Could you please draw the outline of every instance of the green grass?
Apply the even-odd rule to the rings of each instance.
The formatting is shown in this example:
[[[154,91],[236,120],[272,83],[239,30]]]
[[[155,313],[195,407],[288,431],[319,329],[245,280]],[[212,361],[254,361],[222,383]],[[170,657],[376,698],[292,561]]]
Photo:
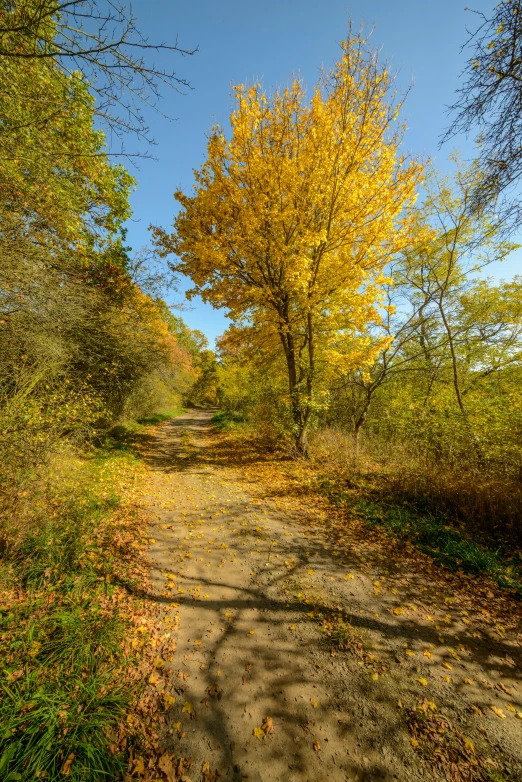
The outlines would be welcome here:
[[[118,560],[97,535],[119,507],[122,500],[111,487],[112,478],[132,468],[133,456],[99,450],[74,473],[74,480],[66,487],[59,482],[33,522],[33,530],[0,563],[0,582],[6,591],[0,612],[0,779],[32,782],[37,779],[60,780],[66,775],[72,780],[113,780],[120,779],[127,764],[126,756],[114,742],[116,729],[136,695],[136,685],[125,676],[125,667],[131,663],[124,649],[129,624],[112,601],[115,588],[112,576]],[[114,531],[109,527],[104,535],[106,539]]]
[[[137,419],[137,423],[143,426],[154,425],[158,424],[176,417],[188,411],[186,408],[180,408],[160,413],[154,413],[147,417],[142,417]]]
[[[227,430],[232,428],[237,425],[245,422],[244,416],[236,412],[219,410],[211,419],[212,424],[219,430]]]
[[[459,568],[468,573],[486,575],[502,587],[513,590],[520,599],[522,595],[522,573],[519,566],[510,562],[506,554],[499,548],[495,549],[479,544],[469,535],[464,535],[445,518],[435,516],[426,511],[420,511],[407,505],[400,505],[364,499],[355,500],[354,495],[344,490],[337,480],[320,480],[320,489],[335,505],[351,509],[369,525],[383,528],[399,540],[408,540],[439,563],[455,571]]]

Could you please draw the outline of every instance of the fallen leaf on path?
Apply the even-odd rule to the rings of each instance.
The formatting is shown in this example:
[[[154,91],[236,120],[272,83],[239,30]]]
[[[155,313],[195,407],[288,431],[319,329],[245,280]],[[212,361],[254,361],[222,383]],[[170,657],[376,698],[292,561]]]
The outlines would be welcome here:
[[[313,749],[317,752],[320,751],[321,748],[319,743],[318,741],[314,741],[313,745]]]
[[[212,698],[217,698],[220,700],[222,696],[222,690],[218,687],[216,683],[212,683],[206,690],[207,694]]]
[[[261,741],[265,738],[265,734],[261,727],[257,727],[253,729],[253,735],[260,741]]]
[[[262,723],[261,727],[266,736],[273,733],[273,722],[271,717],[265,717]]]
[[[473,743],[469,738],[465,737],[464,738],[464,743],[467,750],[473,754],[475,753],[475,748]]]
[[[158,764],[158,768],[166,775],[168,782],[174,782],[175,778],[175,759],[170,753],[166,752],[159,758]]]
[[[418,677],[417,680],[422,686],[426,686],[428,685],[428,681],[423,677]]]
[[[166,708],[170,708],[176,701],[176,700],[172,695],[165,693],[163,695]]]
[[[185,701],[182,708],[182,712],[184,713],[193,714],[193,709],[192,705],[189,701]]]
[[[494,706],[490,706],[490,709],[500,718],[505,720],[506,716],[503,712],[501,708]]]
[[[399,606],[393,609],[393,613],[398,616],[401,615],[402,615],[405,613],[405,609],[403,607]]]
[[[318,706],[318,702],[316,701],[311,701],[311,706],[312,704],[313,708],[317,708]]]
[[[202,777],[202,782],[217,782],[220,776],[218,771],[213,772],[210,765],[209,761],[204,761],[202,765],[201,771]]]

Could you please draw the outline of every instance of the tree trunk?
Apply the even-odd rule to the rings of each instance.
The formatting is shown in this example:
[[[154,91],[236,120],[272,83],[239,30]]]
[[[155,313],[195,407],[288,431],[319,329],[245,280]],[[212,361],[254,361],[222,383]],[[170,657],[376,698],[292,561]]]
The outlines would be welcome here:
[[[301,396],[297,371],[296,353],[294,341],[291,333],[280,330],[280,335],[284,350],[287,364],[290,398],[291,410],[294,429],[294,434],[295,446],[298,454],[304,457],[308,457],[308,427],[311,410],[309,404],[312,387],[311,377],[307,379],[307,394],[308,398],[307,402],[303,407]]]

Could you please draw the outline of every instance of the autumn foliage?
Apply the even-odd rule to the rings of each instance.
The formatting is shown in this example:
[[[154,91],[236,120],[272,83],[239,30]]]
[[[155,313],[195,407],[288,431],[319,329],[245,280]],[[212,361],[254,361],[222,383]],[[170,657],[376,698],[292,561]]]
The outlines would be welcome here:
[[[229,339],[262,356],[279,355],[286,365],[287,385],[295,439],[299,450],[306,451],[307,430],[313,413],[320,405],[325,381],[348,368],[372,364],[383,344],[370,345],[362,335],[366,322],[376,318],[386,263],[411,240],[411,219],[406,209],[415,201],[415,188],[422,174],[422,166],[399,152],[403,128],[396,124],[399,107],[389,95],[392,77],[360,36],[353,36],[341,45],[341,56],[331,71],[324,73],[309,99],[299,79],[268,96],[259,85],[235,87],[236,108],[232,114],[230,139],[221,128],[215,128],[209,141],[207,160],[196,176],[194,195],[175,194],[182,207],[172,236],[156,228],[155,235],[163,253],[175,252],[180,259],[171,263],[174,270],[191,276],[195,292],[215,306],[226,308],[235,325]]]

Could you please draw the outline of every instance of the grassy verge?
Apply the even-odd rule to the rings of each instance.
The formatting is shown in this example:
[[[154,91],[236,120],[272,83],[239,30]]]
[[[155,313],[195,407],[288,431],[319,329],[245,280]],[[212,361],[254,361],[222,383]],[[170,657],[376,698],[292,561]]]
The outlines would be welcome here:
[[[128,765],[129,735],[127,718],[143,687],[135,671],[140,660],[134,632],[140,602],[131,595],[133,588],[146,582],[146,564],[142,555],[147,546],[146,529],[135,494],[142,467],[138,459],[127,449],[103,446],[83,459],[66,453],[57,458],[46,485],[33,505],[30,529],[0,559],[0,780],[60,780],[64,777],[91,781],[120,779]]]
[[[187,412],[187,408],[179,408],[160,413],[154,413],[147,417],[142,417],[137,419],[136,423],[141,426],[155,425],[165,421],[173,418],[185,412]]]
[[[426,511],[421,512],[407,505],[390,504],[366,498],[355,499],[353,492],[343,490],[340,480],[323,479],[319,482],[321,490],[335,505],[351,509],[369,525],[383,528],[397,539],[410,541],[436,561],[455,571],[459,569],[467,573],[484,574],[496,582],[499,586],[513,590],[518,597],[522,597],[522,571],[518,563],[509,559],[507,554],[499,548],[494,549],[478,543],[470,536],[464,534],[444,518],[435,516]]]
[[[212,417],[211,422],[218,430],[225,431],[232,429],[238,424],[241,424],[245,422],[245,418],[239,413],[220,410]]]

